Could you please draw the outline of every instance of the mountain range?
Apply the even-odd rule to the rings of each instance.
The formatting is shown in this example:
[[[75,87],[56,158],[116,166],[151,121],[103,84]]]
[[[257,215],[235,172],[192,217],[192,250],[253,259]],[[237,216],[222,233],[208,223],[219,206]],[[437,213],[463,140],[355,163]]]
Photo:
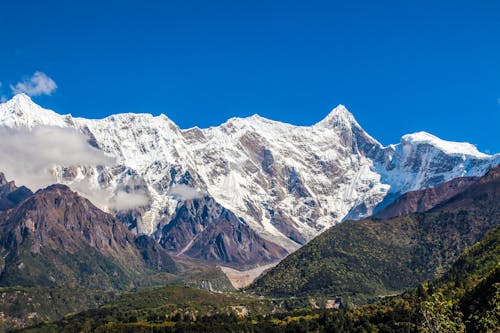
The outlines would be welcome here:
[[[406,192],[433,187],[458,177],[481,176],[492,167],[500,163],[500,154],[491,156],[481,153],[471,144],[445,141],[425,132],[404,135],[398,144],[383,146],[362,129],[351,113],[342,104],[332,110],[325,119],[311,126],[296,126],[266,119],[256,115],[246,118],[232,118],[218,127],[181,129],[165,115],[155,116],[148,114],[117,114],[98,120],[62,115],[38,106],[26,95],[20,94],[0,105],[0,150],[6,157],[0,164],[0,168],[12,179],[36,190],[54,183],[65,184],[120,220],[135,234],[151,236],[173,255],[209,260],[238,268],[274,262],[300,247],[330,227],[344,220],[364,218],[378,211]]]

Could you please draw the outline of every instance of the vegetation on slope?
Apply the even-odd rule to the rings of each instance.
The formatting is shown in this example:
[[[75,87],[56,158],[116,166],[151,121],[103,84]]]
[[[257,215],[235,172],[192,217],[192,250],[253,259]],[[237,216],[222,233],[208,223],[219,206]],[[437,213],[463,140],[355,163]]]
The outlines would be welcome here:
[[[221,318],[230,318],[229,323],[234,322],[234,318],[242,317],[249,314],[262,316],[269,313],[286,311],[306,305],[303,301],[297,299],[281,300],[274,300],[241,293],[221,293],[180,286],[166,286],[135,292],[124,293],[115,300],[96,309],[83,312],[79,314],[67,316],[61,321],[51,324],[43,324],[25,331],[30,332],[73,332],[112,331],[121,327],[126,328],[130,331],[140,331],[140,327],[145,327],[149,329],[174,327],[176,323],[185,324],[209,321],[217,322]]]
[[[43,322],[50,322],[62,319],[66,315],[83,311],[94,308],[116,299],[122,292],[111,289],[107,291],[89,289],[82,286],[72,287],[61,287],[47,281],[40,285],[26,286],[0,287],[0,333],[12,329],[18,329]],[[139,292],[148,288],[167,284],[179,286],[184,286],[221,291],[235,291],[227,277],[220,269],[201,262],[194,262],[185,260],[179,263],[181,271],[178,276],[166,273],[144,274],[148,277],[138,279],[135,284],[134,292]],[[107,280],[103,280],[104,289]],[[78,266],[78,259],[73,263]],[[106,262],[99,262],[100,267]],[[88,278],[96,278],[96,274]],[[129,295],[135,295],[131,290]]]
[[[108,291],[91,290],[82,288],[75,288],[45,287],[41,286],[27,287],[16,286],[0,288],[0,333],[9,329],[24,327],[46,321],[51,321],[59,319],[69,313],[77,313],[90,308],[94,308],[112,300],[116,297],[116,292]]]
[[[354,308],[336,310],[318,309],[312,310],[296,299],[289,299],[287,305],[282,301],[254,297],[250,295],[213,293],[182,287],[165,287],[142,292],[124,294],[115,301],[97,309],[70,316],[59,322],[41,325],[26,330],[26,332],[209,332],[441,332],[498,332],[500,325],[500,227],[497,227],[481,241],[465,252],[441,278],[422,284],[417,288],[400,296],[387,298],[376,303]],[[296,308],[292,311],[282,312],[288,308]]]
[[[386,220],[371,219],[359,221],[348,221],[331,228],[288,257],[262,277],[255,281],[250,290],[256,293],[275,296],[326,295],[332,297],[341,296],[344,301],[360,304],[381,296],[396,294],[413,287],[444,272],[453,261],[469,246],[475,243],[488,231],[500,223],[500,179],[497,175],[470,187],[441,205],[425,213],[418,213]]]

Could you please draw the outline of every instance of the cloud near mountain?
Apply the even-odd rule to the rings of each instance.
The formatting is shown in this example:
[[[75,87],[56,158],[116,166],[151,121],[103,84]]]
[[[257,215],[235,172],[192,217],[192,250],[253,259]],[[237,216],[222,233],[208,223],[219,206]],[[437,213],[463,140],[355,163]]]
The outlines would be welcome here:
[[[51,172],[54,167],[59,166],[87,165],[91,166],[102,165],[113,165],[115,161],[100,151],[90,146],[85,136],[72,129],[44,126],[30,130],[24,129],[12,129],[0,126],[0,153],[3,157],[0,161],[0,167],[10,178],[15,179],[19,182],[34,189],[38,189],[54,183],[55,179]]]
[[[84,165],[89,166],[112,166],[116,164],[116,160],[100,151],[89,145],[88,138],[74,129],[51,126],[41,126],[31,130],[22,128],[14,129],[0,126],[0,170],[3,170],[8,177],[34,190],[39,189],[60,181],[55,175],[55,167],[68,167]],[[98,205],[118,210],[129,209],[147,204],[148,200],[147,194],[142,192],[132,193],[121,191],[114,194],[110,189],[96,189],[85,179],[73,182],[72,188]]]
[[[176,184],[171,187],[171,188],[168,193],[181,201],[190,200],[201,198],[203,194],[194,188],[184,184]]]

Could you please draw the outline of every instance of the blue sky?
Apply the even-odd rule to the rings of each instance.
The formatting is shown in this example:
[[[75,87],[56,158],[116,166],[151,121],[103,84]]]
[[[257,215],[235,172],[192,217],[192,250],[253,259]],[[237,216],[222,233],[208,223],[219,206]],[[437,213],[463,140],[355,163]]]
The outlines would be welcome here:
[[[396,143],[403,134],[424,130],[449,140],[466,141],[476,144],[480,150],[492,153],[500,151],[500,1],[256,1],[104,1],[52,1],[0,1],[0,36],[2,45],[0,55],[0,95],[9,98],[19,82],[27,81],[37,71],[46,74],[58,86],[55,90],[49,85],[32,91],[36,102],[61,113],[97,118],[120,112],[164,113],[182,127],[217,125],[234,116],[247,116],[257,113],[265,117],[301,125],[310,125],[320,120],[337,104],[345,104],[365,129],[384,144]]]

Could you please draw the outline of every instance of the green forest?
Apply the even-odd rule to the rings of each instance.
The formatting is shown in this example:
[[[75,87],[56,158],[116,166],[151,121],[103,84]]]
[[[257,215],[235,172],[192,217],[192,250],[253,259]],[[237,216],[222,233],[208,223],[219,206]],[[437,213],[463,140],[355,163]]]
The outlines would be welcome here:
[[[480,241],[465,251],[441,277],[421,284],[417,287],[399,296],[388,297],[375,303],[354,307],[345,306],[341,309],[311,309],[304,301],[289,299],[288,304],[282,299],[263,298],[241,293],[216,293],[184,287],[161,287],[142,292],[123,294],[116,300],[97,309],[66,316],[63,320],[27,329],[23,332],[497,332],[500,324],[500,227],[496,227]]]

